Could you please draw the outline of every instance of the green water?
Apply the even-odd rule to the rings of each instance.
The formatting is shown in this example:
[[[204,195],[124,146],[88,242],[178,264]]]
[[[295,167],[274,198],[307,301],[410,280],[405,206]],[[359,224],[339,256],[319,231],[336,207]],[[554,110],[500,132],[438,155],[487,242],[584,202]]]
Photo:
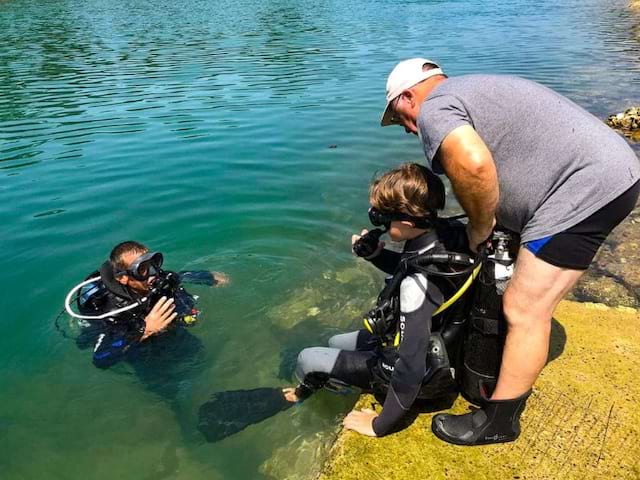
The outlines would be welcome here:
[[[304,346],[323,343],[332,333],[358,326],[358,315],[369,306],[380,279],[370,268],[357,262],[349,253],[349,234],[366,225],[367,187],[372,174],[401,162],[423,159],[418,142],[395,128],[379,129],[386,74],[402,57],[425,55],[438,60],[451,75],[475,72],[515,73],[550,85],[601,117],[637,102],[640,89],[640,18],[626,10],[624,1],[511,2],[431,1],[282,1],[0,0],[0,222],[2,226],[0,323],[0,476],[4,479],[165,478],[206,479],[309,478],[319,465],[354,397],[322,393],[303,404],[217,444],[207,444],[193,427],[196,409],[213,391],[288,384],[295,355]],[[223,289],[189,288],[200,297],[201,323],[189,331],[202,342],[202,352],[182,368],[167,370],[174,396],[169,400],[125,364],[103,372],[91,366],[90,351],[81,351],[53,326],[66,292],[105,259],[113,244],[135,238],[164,253],[169,268],[221,270],[231,275],[232,283]]]

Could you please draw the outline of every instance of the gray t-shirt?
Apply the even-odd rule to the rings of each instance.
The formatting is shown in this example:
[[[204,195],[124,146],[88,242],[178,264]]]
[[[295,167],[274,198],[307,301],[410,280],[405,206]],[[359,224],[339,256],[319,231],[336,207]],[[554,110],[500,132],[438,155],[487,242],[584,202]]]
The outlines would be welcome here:
[[[513,76],[481,75],[468,75],[447,79],[436,87],[422,104],[417,122],[419,134],[428,163],[436,173],[445,173],[435,157],[444,138],[453,130],[462,125],[471,125],[487,145],[496,165],[499,183],[499,202],[496,214],[498,223],[521,234],[523,243],[559,233],[580,222],[627,190],[640,179],[640,161],[626,141],[597,118],[563,96],[537,83]]]

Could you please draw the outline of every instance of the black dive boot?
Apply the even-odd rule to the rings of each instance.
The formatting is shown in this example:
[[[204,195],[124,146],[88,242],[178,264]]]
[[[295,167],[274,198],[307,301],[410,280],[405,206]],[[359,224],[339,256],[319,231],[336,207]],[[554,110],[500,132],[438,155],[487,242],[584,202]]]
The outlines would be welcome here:
[[[520,435],[520,416],[525,407],[527,399],[531,394],[530,390],[518,398],[510,400],[486,400],[483,408],[463,415],[441,414],[434,416],[432,423],[432,431],[440,440],[459,445],[480,445],[514,441]]]

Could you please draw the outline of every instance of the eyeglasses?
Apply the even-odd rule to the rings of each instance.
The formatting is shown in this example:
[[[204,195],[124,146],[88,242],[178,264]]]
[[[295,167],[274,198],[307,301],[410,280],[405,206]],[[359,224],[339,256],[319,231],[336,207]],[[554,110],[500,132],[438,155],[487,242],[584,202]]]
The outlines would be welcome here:
[[[392,114],[391,115],[389,119],[389,121],[393,124],[401,124],[400,118],[397,115],[397,107],[401,97],[404,95],[400,94],[393,100],[391,106],[390,104]]]

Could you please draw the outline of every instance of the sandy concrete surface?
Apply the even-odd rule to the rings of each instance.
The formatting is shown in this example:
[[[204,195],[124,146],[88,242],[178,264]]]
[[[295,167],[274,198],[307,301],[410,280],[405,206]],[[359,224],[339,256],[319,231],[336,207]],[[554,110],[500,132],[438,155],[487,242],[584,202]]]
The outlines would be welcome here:
[[[539,378],[522,419],[522,434],[517,441],[507,444],[473,447],[461,447],[447,444],[437,439],[430,431],[432,414],[427,404],[407,429],[384,438],[371,438],[344,431],[335,444],[319,478],[323,480],[370,479],[581,479],[640,479],[640,311],[626,307],[613,308],[598,304],[564,301],[556,311],[552,337],[551,360]],[[466,412],[469,405],[459,397],[451,411]],[[371,406],[376,399],[366,394],[359,401],[359,407]]]

